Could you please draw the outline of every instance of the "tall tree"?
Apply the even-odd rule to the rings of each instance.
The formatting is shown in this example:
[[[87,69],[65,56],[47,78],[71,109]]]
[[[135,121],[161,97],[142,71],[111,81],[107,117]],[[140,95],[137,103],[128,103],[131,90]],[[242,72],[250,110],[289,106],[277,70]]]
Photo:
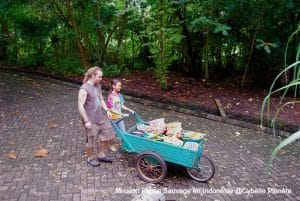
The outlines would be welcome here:
[[[73,13],[71,5],[71,0],[66,0],[67,18],[68,20],[69,18],[69,22],[73,29],[76,35],[76,43],[79,50],[80,55],[82,63],[85,68],[89,68],[90,66],[90,64],[88,60],[88,55],[86,50],[83,44],[82,44],[80,36],[81,36],[79,28],[76,21],[75,20],[73,16]]]

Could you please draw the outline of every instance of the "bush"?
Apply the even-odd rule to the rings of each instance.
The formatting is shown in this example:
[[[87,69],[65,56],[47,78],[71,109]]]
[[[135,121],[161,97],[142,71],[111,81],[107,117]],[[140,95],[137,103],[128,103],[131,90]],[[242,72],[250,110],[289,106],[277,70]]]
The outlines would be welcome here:
[[[120,75],[121,73],[121,71],[124,65],[119,66],[116,64],[109,65],[105,64],[104,63],[103,71],[104,75],[108,77],[116,77]]]
[[[64,75],[82,75],[85,71],[84,67],[82,67],[81,62],[78,60],[71,58],[62,58],[58,59],[52,59],[48,61],[45,62],[46,67],[50,70],[54,71],[56,73]]]

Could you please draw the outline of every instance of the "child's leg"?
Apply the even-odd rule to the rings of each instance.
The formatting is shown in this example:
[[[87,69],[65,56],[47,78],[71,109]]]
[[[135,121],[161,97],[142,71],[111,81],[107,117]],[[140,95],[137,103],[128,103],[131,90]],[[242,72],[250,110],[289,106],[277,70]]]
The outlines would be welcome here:
[[[117,125],[119,129],[122,133],[125,133],[126,131],[124,121],[120,121]],[[116,152],[117,150],[117,149],[113,141],[114,140],[111,140],[109,148],[112,152]]]
[[[125,125],[124,121],[122,121],[124,120],[120,121],[117,125],[121,133],[125,133],[126,132]],[[117,150],[117,149],[114,143],[112,142],[114,141],[112,141],[109,147],[109,148],[112,152],[116,152]]]
[[[117,125],[121,132],[124,133],[126,132],[125,125],[124,121],[122,121],[124,120],[120,121]]]

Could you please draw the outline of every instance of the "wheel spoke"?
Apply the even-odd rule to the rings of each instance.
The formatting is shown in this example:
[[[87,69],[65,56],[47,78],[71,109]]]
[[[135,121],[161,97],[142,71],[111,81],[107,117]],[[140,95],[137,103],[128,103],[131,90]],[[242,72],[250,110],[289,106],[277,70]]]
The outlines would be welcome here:
[[[143,163],[145,165],[149,165],[149,162],[145,159],[141,159],[141,163]]]
[[[144,167],[142,171],[145,172],[146,175],[151,178],[158,178],[162,175],[162,171],[161,166],[158,166],[152,167],[149,166],[145,168]]]
[[[152,171],[150,172],[151,178],[159,178],[160,174],[155,173],[157,172]]]
[[[141,161],[140,166],[144,167],[148,167],[149,165],[142,162]]]
[[[152,172],[156,177],[160,177],[162,175],[162,171],[163,170],[159,169],[156,168],[152,170]]]
[[[166,168],[167,168],[165,163],[161,158],[160,156],[154,153],[144,153],[146,154],[142,154],[138,157],[136,165],[137,165],[137,169],[139,174],[144,181],[154,183],[158,183],[163,180],[166,174]]]
[[[141,171],[143,172],[147,171],[147,167],[141,167]]]

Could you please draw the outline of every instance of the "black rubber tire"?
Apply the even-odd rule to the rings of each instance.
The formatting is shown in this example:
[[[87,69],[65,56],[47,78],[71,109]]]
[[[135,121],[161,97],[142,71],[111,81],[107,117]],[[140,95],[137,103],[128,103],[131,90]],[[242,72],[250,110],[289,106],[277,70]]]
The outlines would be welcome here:
[[[213,162],[206,156],[202,155],[199,160],[199,164],[197,165],[201,168],[187,168],[187,172],[191,178],[192,178],[197,181],[202,182],[206,182],[213,178],[213,177],[215,173],[215,166]]]
[[[167,173],[167,166],[165,161],[157,154],[153,152],[143,152],[137,156],[136,163],[136,168],[141,179],[146,182],[151,183],[158,183],[162,181],[165,177]]]

